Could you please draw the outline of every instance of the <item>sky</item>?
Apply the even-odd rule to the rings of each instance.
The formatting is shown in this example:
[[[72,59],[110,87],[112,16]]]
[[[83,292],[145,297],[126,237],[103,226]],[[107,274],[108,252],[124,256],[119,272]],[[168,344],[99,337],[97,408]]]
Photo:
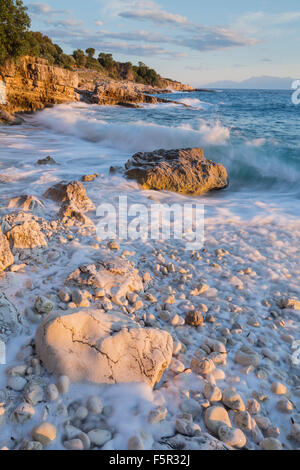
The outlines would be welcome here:
[[[140,0],[48,0],[47,3],[22,0],[29,10],[32,21],[32,29],[43,32],[62,47],[66,53],[70,53],[75,49],[93,47],[98,52],[112,53],[116,60],[135,63],[142,61],[159,72],[163,76],[198,86],[219,80],[230,80],[241,81],[250,77],[266,75],[281,77],[300,78],[299,54],[300,48],[300,0],[253,0],[249,1],[233,0],[160,0],[156,1]]]

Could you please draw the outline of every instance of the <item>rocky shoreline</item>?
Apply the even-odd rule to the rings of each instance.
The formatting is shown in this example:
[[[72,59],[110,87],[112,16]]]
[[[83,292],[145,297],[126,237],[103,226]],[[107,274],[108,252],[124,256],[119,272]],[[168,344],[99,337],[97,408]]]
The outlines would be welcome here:
[[[296,295],[299,276],[297,232],[290,232],[287,227],[274,230],[254,224],[246,230],[229,221],[216,227],[207,223],[205,248],[199,251],[186,251],[183,243],[171,241],[103,241],[97,235],[95,205],[91,195],[98,175],[83,175],[82,181],[54,183],[40,198],[27,194],[7,201],[1,211],[0,251],[1,289],[8,288],[0,296],[0,339],[15,346],[5,369],[6,375],[0,389],[0,448],[5,449],[40,450],[46,448],[55,449],[204,450],[253,449],[274,450],[300,448],[300,389],[299,368],[293,360],[293,343],[299,336],[299,318],[300,302]],[[265,289],[264,280],[270,276],[275,280],[272,291]],[[55,168],[56,162],[48,157],[40,168]],[[288,270],[281,271],[281,259],[289,259]],[[131,385],[126,382],[139,382],[143,385]],[[252,248],[253,239],[257,250]]]
[[[53,105],[80,101],[102,105],[118,105],[138,108],[140,103],[164,103],[173,101],[152,96],[153,94],[168,93],[172,90],[183,91],[194,91],[193,87],[169,80],[165,80],[165,88],[159,88],[128,81],[119,81],[105,77],[98,73],[90,70],[71,71],[55,66],[50,66],[45,59],[29,57],[22,57],[17,64],[9,62],[0,68],[0,80],[6,95],[0,101],[0,123],[10,124],[20,124],[22,120],[19,114],[37,111]]]

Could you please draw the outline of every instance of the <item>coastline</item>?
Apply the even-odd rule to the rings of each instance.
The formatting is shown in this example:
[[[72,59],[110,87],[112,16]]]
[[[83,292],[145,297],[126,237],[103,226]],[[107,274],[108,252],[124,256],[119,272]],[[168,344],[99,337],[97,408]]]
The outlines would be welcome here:
[[[11,124],[19,124],[22,113],[34,112],[56,104],[69,103],[80,101],[102,105],[116,105],[136,107],[142,103],[164,103],[173,101],[152,96],[153,94],[171,93],[170,85],[179,91],[195,91],[192,87],[174,81],[163,79],[167,87],[161,88],[149,86],[126,80],[120,81],[106,77],[92,70],[71,71],[55,66],[50,66],[45,59],[30,57],[22,57],[17,64],[8,62],[0,68],[0,79],[2,83],[2,94],[0,106],[0,122]],[[13,117],[17,112],[17,120]]]
[[[2,447],[18,449],[44,448],[59,449],[89,448],[94,449],[150,449],[171,451],[175,449],[298,449],[299,367],[293,361],[293,343],[299,336],[299,247],[300,226],[297,217],[277,221],[275,215],[266,219],[257,217],[250,221],[229,217],[226,212],[207,214],[205,226],[205,247],[190,253],[179,241],[101,240],[94,229],[97,222],[95,208],[69,217],[61,212],[61,203],[49,200],[44,195],[49,188],[63,179],[80,181],[82,176],[98,174],[89,181],[82,182],[88,197],[96,207],[102,202],[112,201],[115,194],[125,193],[136,202],[147,204],[192,200],[188,195],[141,190],[136,183],[123,182],[122,177],[101,174],[101,161],[88,159],[85,151],[74,149],[78,143],[62,137],[60,153],[44,165],[38,165],[35,152],[31,148],[30,132],[22,142],[15,165],[29,173],[24,182],[20,178],[20,185],[30,195],[32,188],[35,198],[25,207],[22,199],[13,203],[10,189],[19,176],[7,172],[7,194],[2,195],[2,232],[10,242],[17,239],[7,234],[19,226],[24,230],[23,247],[12,248],[16,260],[1,274],[1,288],[7,296],[1,299],[7,312],[18,312],[14,327],[23,331],[10,339],[7,346],[8,361],[1,382]],[[64,388],[60,379],[46,370],[39,357],[36,346],[36,331],[50,310],[60,315],[96,310],[107,318],[121,313],[139,329],[155,329],[169,333],[173,342],[172,358],[159,383],[154,387],[121,384],[95,385],[72,383]],[[85,278],[89,269],[98,271],[106,259],[115,259],[119,270],[127,262],[137,272],[143,288],[117,299],[115,293],[93,284],[92,278]],[[35,430],[43,421],[55,427],[55,439],[43,444]],[[51,144],[52,134],[38,151],[45,152],[58,146],[58,139]],[[23,224],[36,222],[33,233]],[[74,163],[74,154],[78,154],[78,169]],[[63,120],[57,122],[54,131],[62,125]],[[75,109],[70,106],[69,113],[73,116]],[[9,438],[13,434],[15,440],[12,445]],[[212,205],[217,203],[212,194]],[[100,144],[97,153],[104,149]]]

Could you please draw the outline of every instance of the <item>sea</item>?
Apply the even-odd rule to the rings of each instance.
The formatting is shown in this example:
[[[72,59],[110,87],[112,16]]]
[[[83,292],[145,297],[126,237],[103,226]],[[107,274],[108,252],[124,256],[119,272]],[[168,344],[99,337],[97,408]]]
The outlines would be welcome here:
[[[24,124],[14,127],[0,126],[0,196],[2,205],[11,197],[30,192],[38,197],[53,183],[60,180],[78,179],[84,174],[97,172],[102,176],[95,181],[89,192],[96,202],[111,201],[118,195],[126,195],[133,202],[148,199],[151,192],[156,199],[167,201],[187,201],[188,197],[170,193],[142,191],[135,182],[126,180],[121,174],[112,175],[109,170],[111,166],[121,166],[136,152],[150,151],[161,148],[168,149],[194,147],[203,147],[206,157],[225,166],[229,175],[229,185],[227,189],[191,198],[205,205],[207,220],[219,221],[228,218],[236,221],[266,219],[281,223],[286,219],[291,220],[298,219],[300,214],[300,107],[292,103],[292,91],[248,90],[218,90],[211,92],[173,93],[159,96],[171,99],[179,103],[143,105],[139,110],[115,106],[102,106],[79,103],[58,105],[30,115],[24,115]],[[36,165],[36,160],[52,155],[59,165],[43,167]]]

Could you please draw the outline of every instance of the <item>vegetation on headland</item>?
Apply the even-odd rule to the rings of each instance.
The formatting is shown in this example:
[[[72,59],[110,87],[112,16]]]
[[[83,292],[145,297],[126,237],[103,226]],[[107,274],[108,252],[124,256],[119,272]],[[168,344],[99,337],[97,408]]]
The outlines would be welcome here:
[[[22,0],[1,0],[0,5],[0,64],[4,64],[8,60],[16,60],[23,56],[32,56],[46,59],[50,65],[55,65],[72,70],[79,68],[85,68],[95,70],[106,76],[116,79],[122,79],[129,80],[154,86],[162,86],[162,80],[159,74],[155,70],[150,68],[141,61],[138,65],[134,65],[130,62],[119,62],[114,60],[112,54],[101,52],[96,59],[95,55],[96,51],[91,46],[84,51],[80,49],[75,50],[72,55],[65,54],[60,46],[53,43],[49,37],[39,32],[30,31],[31,21],[26,8],[23,4]]]

